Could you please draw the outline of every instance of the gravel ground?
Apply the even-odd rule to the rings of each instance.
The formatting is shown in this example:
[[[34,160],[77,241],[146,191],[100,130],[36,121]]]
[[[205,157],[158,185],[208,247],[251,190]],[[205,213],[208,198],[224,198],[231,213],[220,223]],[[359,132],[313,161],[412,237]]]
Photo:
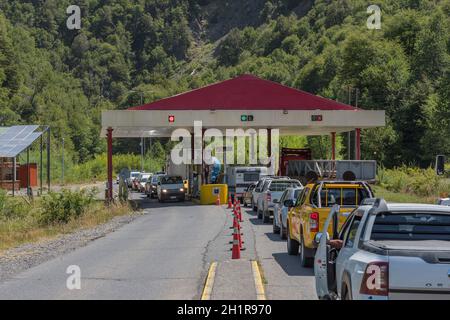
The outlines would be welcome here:
[[[139,212],[131,215],[115,217],[106,223],[90,229],[83,229],[70,234],[62,235],[57,238],[36,243],[27,244],[11,249],[0,255],[0,281],[6,280],[21,272],[50,260],[84,246],[91,242],[119,229],[122,226],[131,222],[139,216]]]

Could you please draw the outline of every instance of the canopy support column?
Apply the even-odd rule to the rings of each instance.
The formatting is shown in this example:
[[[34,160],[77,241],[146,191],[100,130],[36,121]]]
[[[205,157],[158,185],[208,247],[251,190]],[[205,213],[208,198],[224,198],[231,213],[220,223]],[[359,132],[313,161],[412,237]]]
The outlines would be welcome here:
[[[267,148],[269,160],[268,166],[269,168],[272,164],[272,134],[271,129],[267,129],[268,131]]]
[[[336,160],[336,132],[331,132],[331,148],[332,153],[331,157],[333,161]]]
[[[108,181],[108,196],[106,200],[111,203],[113,199],[113,169],[112,148],[112,137],[113,129],[108,127],[107,132],[107,161]]]
[[[355,132],[356,134],[355,142],[355,146],[356,160],[361,160],[361,130],[360,128],[356,128]]]

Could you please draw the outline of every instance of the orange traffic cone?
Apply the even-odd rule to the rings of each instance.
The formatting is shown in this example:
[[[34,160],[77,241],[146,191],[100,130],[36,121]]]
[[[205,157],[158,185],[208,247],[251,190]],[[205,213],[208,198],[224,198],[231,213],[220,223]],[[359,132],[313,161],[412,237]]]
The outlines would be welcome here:
[[[228,209],[231,209],[232,207],[232,202],[231,195],[230,193],[228,200]]]
[[[221,205],[220,200],[220,194],[218,194],[216,200],[216,205],[219,206]]]
[[[240,222],[243,222],[242,215],[241,207],[239,205],[238,209],[237,213],[238,211],[238,218]]]
[[[241,242],[240,237],[240,233],[238,229],[239,228],[234,228],[233,238],[232,255],[232,259],[240,259]],[[233,219],[236,220],[238,219]]]

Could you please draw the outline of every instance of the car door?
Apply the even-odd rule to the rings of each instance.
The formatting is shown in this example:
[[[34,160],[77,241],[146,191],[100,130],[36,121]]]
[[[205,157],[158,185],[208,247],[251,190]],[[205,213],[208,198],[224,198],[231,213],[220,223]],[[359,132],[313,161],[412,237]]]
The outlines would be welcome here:
[[[300,228],[301,220],[300,218],[303,210],[305,210],[306,202],[306,201],[309,196],[310,192],[310,188],[306,187],[302,192],[301,196],[299,198],[299,202],[297,203],[295,208],[291,210],[291,219],[292,223],[291,228],[292,238],[294,238],[298,240],[300,240]]]
[[[284,205],[284,201],[288,199],[287,194],[289,194],[289,190],[285,190],[280,198],[278,203],[275,203],[274,210],[274,219],[276,219],[276,224],[277,226],[281,226],[281,215]]]
[[[333,216],[339,212],[339,206],[335,204],[332,208],[324,224],[322,231],[323,233],[320,239],[320,242],[318,246],[314,260],[314,270],[316,285],[316,292],[319,298],[320,299],[324,299],[330,296],[329,285],[330,266],[329,259],[331,247],[328,243],[329,236],[327,231],[332,224]]]

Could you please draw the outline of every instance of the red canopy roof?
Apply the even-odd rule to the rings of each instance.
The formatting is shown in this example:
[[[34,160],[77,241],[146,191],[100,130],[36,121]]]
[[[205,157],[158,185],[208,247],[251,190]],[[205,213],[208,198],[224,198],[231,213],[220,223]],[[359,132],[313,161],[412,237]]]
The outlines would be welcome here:
[[[141,106],[131,108],[128,110],[318,110],[355,110],[354,107],[328,99],[324,98],[299,90],[285,86],[278,83],[262,79],[252,75],[242,75],[235,78],[207,86]]]

